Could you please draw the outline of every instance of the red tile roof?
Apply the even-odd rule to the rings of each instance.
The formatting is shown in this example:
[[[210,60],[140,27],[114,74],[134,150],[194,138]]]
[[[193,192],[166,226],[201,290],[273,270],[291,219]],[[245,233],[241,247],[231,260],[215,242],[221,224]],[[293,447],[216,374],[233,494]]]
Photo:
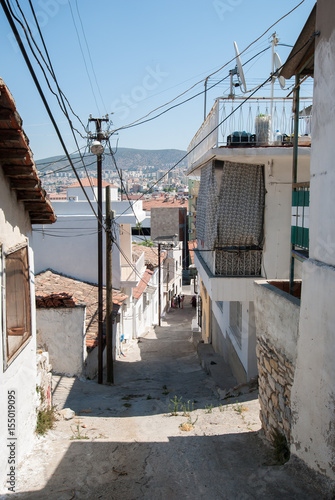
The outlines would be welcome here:
[[[45,191],[42,187],[34,160],[32,152],[29,147],[29,141],[22,128],[22,120],[17,111],[15,101],[9,90],[2,79],[0,77],[0,140],[1,144],[0,151],[0,166],[12,189],[15,193],[18,201],[22,201],[24,207],[29,216],[31,224],[50,224],[56,222],[56,216]]]
[[[85,321],[86,333],[86,346],[91,347],[97,346],[98,322],[98,286],[68,277],[62,275],[51,270],[48,270],[35,276],[36,306],[45,308],[52,307],[50,308],[65,307],[86,306],[86,317]],[[116,313],[128,296],[117,290],[113,289],[113,309]],[[106,312],[105,307],[106,291],[104,287],[103,292],[103,311],[104,317]]]
[[[197,240],[190,240],[192,241],[188,241],[188,244],[189,252],[192,264],[194,264],[194,252],[193,250],[197,248]]]
[[[134,256],[138,259],[141,255],[143,253],[144,253],[145,265],[151,269],[152,269],[158,266],[158,249],[155,247],[148,247],[143,245],[139,245],[134,243],[133,245],[132,243],[132,252]],[[161,251],[161,262],[165,259],[167,255],[167,251]]]
[[[81,179],[82,186],[85,187],[90,187],[92,186],[97,187],[98,185],[98,179],[93,177],[88,177]],[[111,184],[105,181],[102,181],[102,187],[105,187],[109,185],[109,186],[117,188],[117,186]],[[80,187],[79,181],[74,183],[68,186],[68,188],[73,188]]]
[[[152,275],[155,273],[149,269],[146,269],[145,273],[143,274],[142,278],[137,286],[133,290],[133,296],[135,299],[139,299],[147,287]]]
[[[180,199],[173,197],[167,197],[164,195],[159,197],[143,200],[143,210],[149,211],[153,208],[161,207],[178,208],[188,208],[188,200],[184,197]]]

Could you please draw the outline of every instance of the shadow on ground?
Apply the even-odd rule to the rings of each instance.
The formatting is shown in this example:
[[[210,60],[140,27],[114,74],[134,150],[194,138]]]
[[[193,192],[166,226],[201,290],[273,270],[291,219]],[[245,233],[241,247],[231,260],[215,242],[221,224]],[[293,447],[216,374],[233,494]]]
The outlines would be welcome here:
[[[272,466],[266,465],[268,458],[264,452],[264,446],[256,433],[243,433],[220,436],[201,436],[172,437],[166,442],[139,442],[135,443],[101,442],[72,442],[60,463],[56,466],[53,474],[46,487],[39,491],[21,493],[13,497],[38,500],[107,499],[121,499],[125,500],[142,499],[234,499],[238,500],[251,499],[298,499],[321,500],[320,491],[316,490],[311,479],[303,471],[291,470],[290,466]]]

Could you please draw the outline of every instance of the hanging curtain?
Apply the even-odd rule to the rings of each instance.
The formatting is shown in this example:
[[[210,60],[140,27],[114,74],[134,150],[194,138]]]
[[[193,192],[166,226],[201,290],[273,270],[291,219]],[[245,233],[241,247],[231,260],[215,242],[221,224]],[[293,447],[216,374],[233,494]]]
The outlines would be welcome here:
[[[199,239],[206,243],[206,248],[210,249],[214,249],[217,232],[215,222],[216,222],[217,204],[217,185],[215,173],[215,161],[211,162],[201,170],[200,184],[197,202],[197,239]]]
[[[217,207],[217,231],[216,246],[220,247],[225,246],[254,246],[261,247],[263,238],[263,216],[265,191],[264,187],[263,166],[250,164],[234,163],[226,161],[224,163],[221,183]]]

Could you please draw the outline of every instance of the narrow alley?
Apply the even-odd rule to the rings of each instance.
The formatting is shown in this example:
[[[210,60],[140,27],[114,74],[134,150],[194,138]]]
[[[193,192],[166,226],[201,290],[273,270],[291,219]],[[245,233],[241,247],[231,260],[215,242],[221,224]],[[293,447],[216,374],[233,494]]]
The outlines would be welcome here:
[[[115,363],[115,386],[99,385],[95,382],[55,376],[53,400],[58,409],[70,408],[76,415],[69,420],[59,419],[53,431],[37,440],[35,448],[18,472],[18,491],[12,498],[62,500],[85,499],[120,499],[124,500],[151,499],[310,499],[327,498],[316,478],[295,460],[281,466],[275,465],[271,448],[263,439],[260,430],[258,395],[257,391],[228,400],[219,400],[214,380],[202,369],[192,338],[191,322],[196,310],[190,305],[190,296],[186,296],[184,309],[172,309],[161,324],[144,337],[128,345],[123,358]]]

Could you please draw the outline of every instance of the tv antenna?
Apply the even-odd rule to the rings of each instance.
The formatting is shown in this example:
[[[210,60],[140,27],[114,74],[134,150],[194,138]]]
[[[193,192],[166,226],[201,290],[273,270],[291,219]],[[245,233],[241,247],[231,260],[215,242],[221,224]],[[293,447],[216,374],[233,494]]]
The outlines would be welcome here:
[[[271,132],[270,139],[272,143],[274,139],[273,120],[273,112],[274,90],[274,85],[276,78],[277,78],[280,85],[281,89],[285,89],[285,78],[282,76],[280,76],[280,70],[282,66],[281,60],[277,52],[275,52],[275,48],[278,44],[279,40],[277,37],[276,31],[272,36],[272,49],[271,72],[271,76],[272,74],[271,81]]]
[[[247,92],[246,82],[245,79],[242,65],[238,48],[236,43],[234,40],[234,46],[236,57],[236,67],[232,70],[229,71],[230,77],[230,95],[227,97],[234,99],[235,95],[234,90],[235,87],[240,87],[242,92],[245,93]],[[237,75],[237,83],[234,83],[234,75]]]

